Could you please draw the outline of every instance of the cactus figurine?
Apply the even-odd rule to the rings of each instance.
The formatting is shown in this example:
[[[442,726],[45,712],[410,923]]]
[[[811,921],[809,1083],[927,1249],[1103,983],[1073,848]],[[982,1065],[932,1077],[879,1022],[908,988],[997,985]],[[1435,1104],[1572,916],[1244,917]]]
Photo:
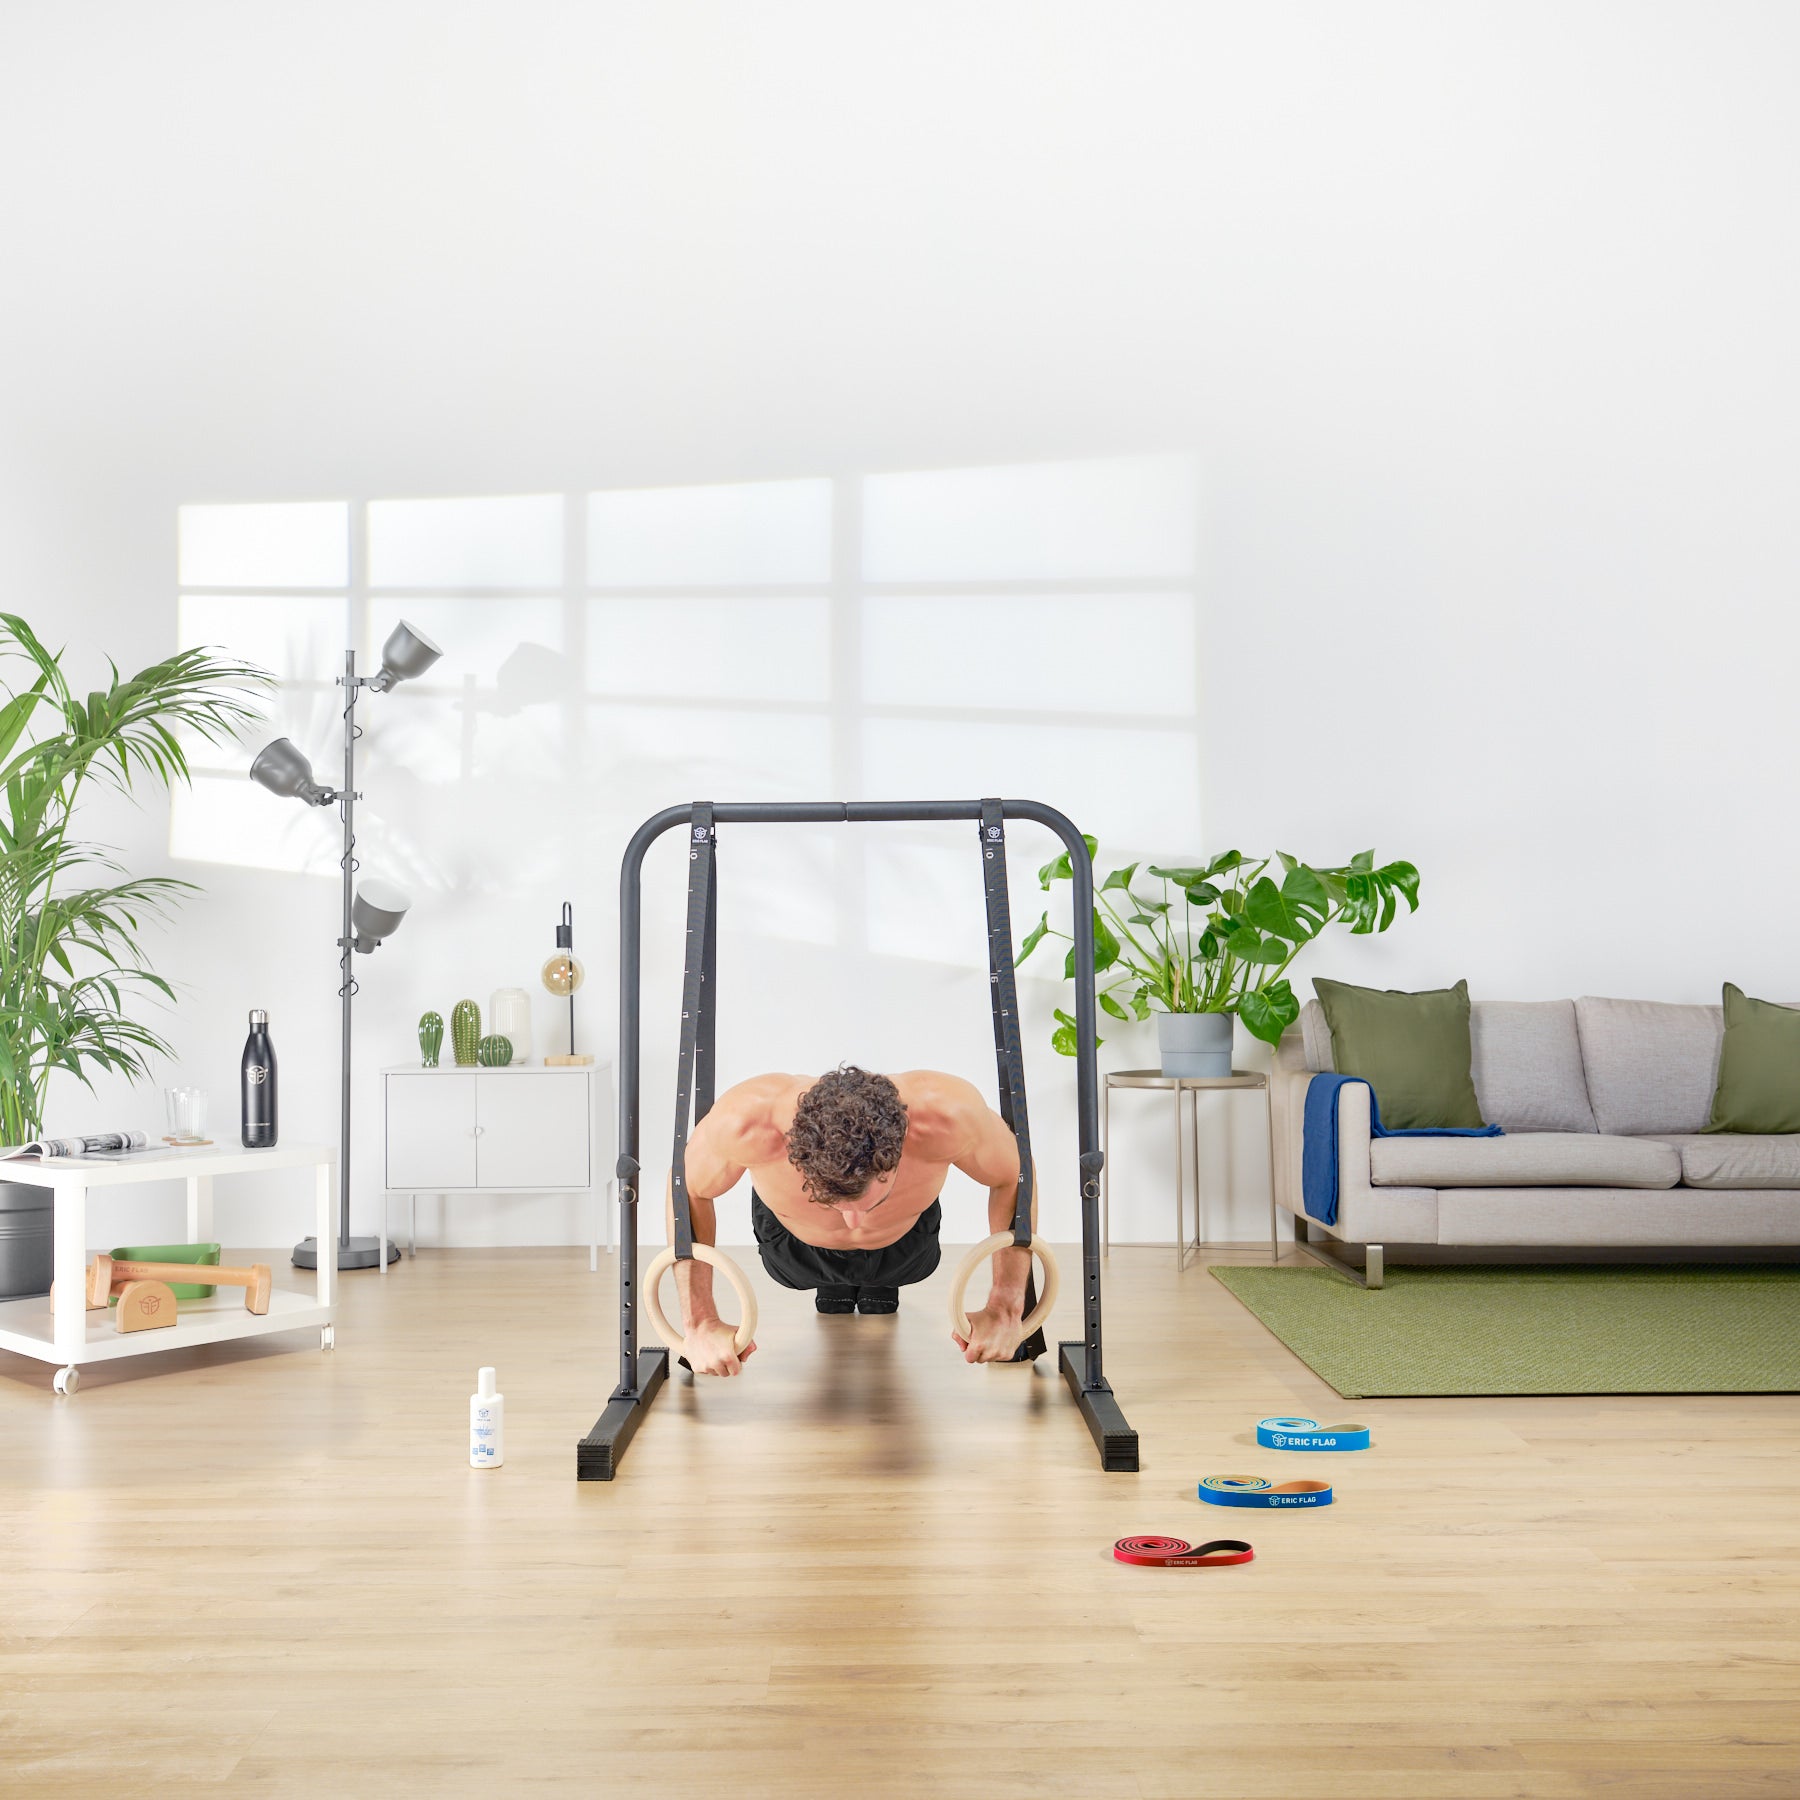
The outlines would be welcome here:
[[[418,1026],[418,1036],[423,1068],[438,1068],[444,1030],[444,1022],[441,1015],[435,1011],[427,1011],[421,1016]]]
[[[476,1059],[482,1067],[507,1067],[512,1061],[512,1045],[510,1039],[502,1034],[496,1033],[482,1036],[477,1044]]]
[[[477,1003],[469,999],[462,999],[455,1004],[451,1017],[452,1042],[455,1064],[459,1067],[474,1066],[477,1062],[477,1048],[481,1033],[481,1015]]]

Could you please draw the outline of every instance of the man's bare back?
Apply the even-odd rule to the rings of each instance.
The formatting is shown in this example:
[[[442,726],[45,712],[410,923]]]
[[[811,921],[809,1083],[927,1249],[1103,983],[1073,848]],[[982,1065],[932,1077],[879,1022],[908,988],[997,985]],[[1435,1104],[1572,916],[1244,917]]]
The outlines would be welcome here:
[[[821,1077],[774,1073],[744,1081],[722,1094],[688,1139],[685,1169],[695,1239],[716,1244],[715,1202],[750,1173],[753,1193],[778,1223],[778,1231],[821,1254],[812,1260],[824,1266],[836,1255],[853,1267],[861,1254],[901,1246],[929,1215],[932,1268],[936,1265],[934,1204],[952,1165],[988,1189],[988,1230],[1005,1229],[1015,1208],[1020,1163],[1015,1136],[971,1083],[951,1074],[921,1069],[883,1078],[852,1069]],[[1018,1347],[1029,1254],[1008,1248],[994,1256],[994,1285],[987,1307],[970,1315],[970,1337],[956,1340],[969,1362],[1007,1360]],[[688,1329],[688,1356],[698,1372],[735,1374],[754,1346],[737,1356],[712,1304],[711,1271],[703,1263],[682,1262],[675,1271]],[[766,1268],[787,1286],[824,1286],[824,1279],[780,1273],[761,1225],[757,1228]]]

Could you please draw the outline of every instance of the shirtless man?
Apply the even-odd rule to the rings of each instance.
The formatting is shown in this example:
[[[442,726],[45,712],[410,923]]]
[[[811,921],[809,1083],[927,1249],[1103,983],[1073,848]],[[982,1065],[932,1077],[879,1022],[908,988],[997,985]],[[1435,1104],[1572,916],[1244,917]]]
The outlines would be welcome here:
[[[951,1074],[920,1070],[887,1077],[848,1065],[817,1078],[773,1073],[739,1083],[720,1097],[688,1139],[685,1168],[693,1236],[697,1242],[716,1243],[715,1201],[751,1173],[752,1221],[763,1266],[776,1282],[792,1289],[815,1289],[819,1313],[893,1313],[902,1287],[925,1279],[939,1264],[940,1189],[952,1164],[988,1189],[988,1233],[1011,1229],[1017,1197],[1019,1158],[1016,1137],[971,1083]],[[1020,1348],[1031,1253],[1008,1245],[992,1257],[992,1288],[986,1306],[969,1314],[969,1337],[951,1336],[969,1363],[1010,1361]],[[711,1266],[692,1258],[674,1264],[687,1335],[685,1353],[695,1373],[737,1375],[757,1346],[734,1351],[734,1328],[717,1315]]]

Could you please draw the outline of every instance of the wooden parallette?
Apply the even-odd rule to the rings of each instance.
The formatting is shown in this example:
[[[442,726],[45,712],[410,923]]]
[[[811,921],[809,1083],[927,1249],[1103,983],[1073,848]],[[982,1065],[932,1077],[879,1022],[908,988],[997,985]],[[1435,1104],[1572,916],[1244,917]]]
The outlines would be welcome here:
[[[121,1286],[114,1315],[114,1328],[118,1333],[173,1327],[178,1320],[178,1305],[171,1286],[158,1279],[128,1280]]]
[[[270,1265],[257,1263],[245,1269],[180,1263],[153,1263],[116,1261],[107,1255],[96,1255],[88,1270],[87,1305],[91,1309],[107,1306],[110,1296],[131,1282],[146,1281],[166,1284],[199,1280],[210,1286],[238,1286],[244,1288],[246,1310],[255,1315],[268,1314],[272,1281]]]

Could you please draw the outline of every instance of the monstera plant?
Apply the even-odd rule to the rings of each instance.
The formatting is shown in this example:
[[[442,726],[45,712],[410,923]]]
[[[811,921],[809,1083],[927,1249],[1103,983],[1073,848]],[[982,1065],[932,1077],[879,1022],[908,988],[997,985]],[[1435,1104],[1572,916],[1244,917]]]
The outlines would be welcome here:
[[[1146,1020],[1152,1012],[1234,1014],[1253,1035],[1273,1045],[1299,1016],[1300,1005],[1285,974],[1297,954],[1328,927],[1340,923],[1357,935],[1383,932],[1394,922],[1400,901],[1417,911],[1420,873],[1410,862],[1376,864],[1373,851],[1360,852],[1345,866],[1315,867],[1282,852],[1258,860],[1229,849],[1200,866],[1125,865],[1096,880],[1094,923],[1098,1005],[1119,1021]],[[1071,936],[1050,924],[1048,909],[1020,946],[1017,961],[1023,963],[1046,939]],[[1051,1044],[1062,1054],[1076,1054],[1075,1019],[1059,1008]],[[1065,852],[1038,871],[1042,889],[1073,877],[1069,854]],[[1065,954],[1064,978],[1075,976],[1073,947]],[[1098,852],[1096,839],[1086,839],[1090,858]]]
[[[0,709],[0,1100],[0,1141],[16,1146],[40,1133],[48,1078],[59,1069],[88,1084],[95,1069],[142,1079],[151,1057],[168,1053],[163,1037],[134,1013],[134,1000],[174,998],[170,984],[150,968],[140,941],[141,923],[162,913],[194,885],[168,876],[129,877],[104,848],[71,836],[74,809],[89,782],[131,795],[144,783],[164,789],[190,778],[183,736],[222,743],[257,715],[251,697],[272,683],[262,671],[197,650],[183,651],[125,678],[112,664],[109,683],[80,698],[65,679],[61,652],[48,651],[22,617],[0,612],[0,660],[25,664],[23,683],[6,683]]]

